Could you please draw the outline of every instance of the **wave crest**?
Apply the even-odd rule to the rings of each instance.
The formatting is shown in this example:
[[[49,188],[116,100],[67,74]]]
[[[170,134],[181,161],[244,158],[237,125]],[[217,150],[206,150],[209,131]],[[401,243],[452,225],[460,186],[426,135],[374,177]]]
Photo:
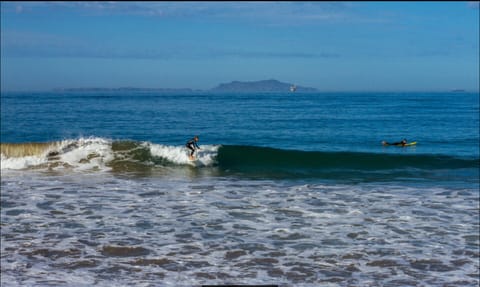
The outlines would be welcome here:
[[[105,163],[109,162],[113,158],[109,148],[110,141],[100,138],[82,138],[75,140],[67,140],[45,143],[20,143],[16,144],[2,143],[1,156],[1,169],[23,169],[34,168],[38,169],[45,168],[51,169],[60,168],[95,169],[106,169]]]
[[[20,157],[35,156],[39,156],[52,149],[56,149],[61,142],[55,142],[51,143],[1,143],[0,146],[1,154],[6,157],[10,158],[14,157],[16,158]]]
[[[171,146],[151,143],[122,140],[116,141],[101,138],[94,137],[43,143],[1,143],[1,169],[54,169],[67,168],[79,170],[102,170],[129,171],[154,166],[182,165],[199,166],[214,166],[217,152],[219,146],[209,145],[202,145],[195,161],[189,160],[189,151],[183,146]]]

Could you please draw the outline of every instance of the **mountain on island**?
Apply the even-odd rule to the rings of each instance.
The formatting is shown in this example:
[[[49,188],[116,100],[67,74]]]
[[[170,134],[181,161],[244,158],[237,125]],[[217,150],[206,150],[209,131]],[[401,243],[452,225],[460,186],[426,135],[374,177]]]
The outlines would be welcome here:
[[[223,83],[212,89],[211,91],[218,92],[290,92],[294,91],[301,92],[314,92],[318,91],[314,88],[298,86],[290,83],[284,83],[277,80],[272,79],[270,80],[265,80],[249,82],[245,82],[235,81],[228,83]]]

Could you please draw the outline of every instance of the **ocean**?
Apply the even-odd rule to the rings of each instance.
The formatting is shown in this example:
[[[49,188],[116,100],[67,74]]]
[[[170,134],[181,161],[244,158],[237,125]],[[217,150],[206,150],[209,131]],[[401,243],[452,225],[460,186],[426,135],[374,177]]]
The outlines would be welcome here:
[[[59,92],[10,92],[1,94],[1,286],[188,286],[221,285],[332,286],[478,286],[480,265],[479,210],[479,93],[473,93],[191,93],[161,93],[136,91],[110,92],[101,91]],[[190,162],[185,143],[195,135],[200,137],[196,160]],[[404,139],[417,145],[403,147],[382,145],[382,141],[395,142]]]

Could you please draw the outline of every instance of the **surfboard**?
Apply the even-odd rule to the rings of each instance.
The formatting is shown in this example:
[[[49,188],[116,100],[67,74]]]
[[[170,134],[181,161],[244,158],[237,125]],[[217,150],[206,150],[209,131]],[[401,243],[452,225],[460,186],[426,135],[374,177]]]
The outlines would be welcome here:
[[[202,162],[200,160],[197,156],[193,156],[195,157],[192,159],[189,158],[187,164],[193,167],[196,167],[203,166]]]
[[[190,151],[188,151],[187,154],[188,159],[190,162],[194,162],[198,160],[199,157],[198,152],[197,150],[191,158],[190,155]]]
[[[412,143],[408,143],[403,146],[412,146],[417,144],[417,142],[410,142]]]

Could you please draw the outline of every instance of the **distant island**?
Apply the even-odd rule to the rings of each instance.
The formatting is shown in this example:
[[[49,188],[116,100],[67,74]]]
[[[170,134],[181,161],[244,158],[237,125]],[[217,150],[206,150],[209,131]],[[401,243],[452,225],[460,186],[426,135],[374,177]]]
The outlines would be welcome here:
[[[290,83],[285,83],[272,79],[270,80],[265,80],[249,82],[233,81],[229,83],[222,83],[210,90],[196,90],[188,88],[139,88],[131,87],[109,88],[63,88],[55,89],[56,92],[153,92],[176,93],[208,92],[233,92],[237,93],[264,92],[317,92],[317,89],[308,87],[297,86]]]
[[[300,92],[314,92],[318,91],[314,88],[298,86],[290,83],[284,83],[277,80],[272,79],[270,80],[266,80],[249,82],[245,82],[235,81],[228,83],[223,83],[210,90],[216,92],[291,92],[295,91]]]
[[[54,91],[61,92],[183,92],[185,93],[198,92],[202,90],[195,90],[188,88],[181,88],[177,89],[169,88],[142,88],[126,87],[122,87],[120,88],[59,88],[54,90]]]

